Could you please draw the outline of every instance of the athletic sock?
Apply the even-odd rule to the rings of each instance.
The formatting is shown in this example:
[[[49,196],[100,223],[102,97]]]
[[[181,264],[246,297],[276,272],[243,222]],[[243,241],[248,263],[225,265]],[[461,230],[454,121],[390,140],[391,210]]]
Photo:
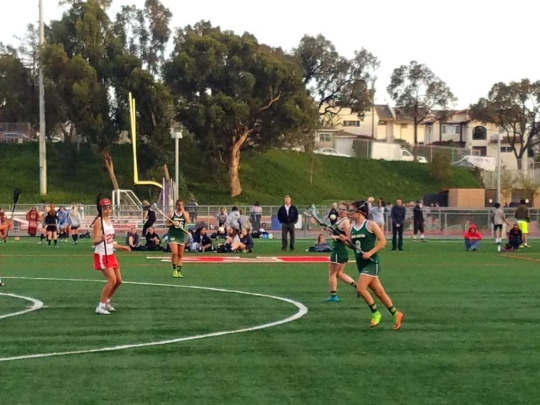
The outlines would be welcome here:
[[[393,305],[390,307],[388,307],[389,312],[393,315],[397,312],[397,310]]]
[[[51,240],[49,239],[47,240],[48,246],[51,246]]]
[[[337,291],[330,291],[330,295],[333,297],[337,295]]]
[[[370,309],[371,312],[373,313],[378,312],[377,306],[375,302],[373,304],[369,305],[368,305]]]
[[[57,246],[57,239],[55,239],[54,242],[54,246]]]

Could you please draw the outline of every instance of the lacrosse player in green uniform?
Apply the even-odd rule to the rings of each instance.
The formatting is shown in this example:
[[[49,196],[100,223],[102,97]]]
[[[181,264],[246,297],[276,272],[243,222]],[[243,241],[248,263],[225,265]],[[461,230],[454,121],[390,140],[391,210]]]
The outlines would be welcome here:
[[[352,221],[349,233],[346,235],[341,235],[340,239],[350,247],[355,250],[355,257],[358,270],[360,274],[357,283],[357,290],[359,295],[365,300],[371,311],[371,316],[370,327],[376,327],[380,322],[382,315],[378,310],[375,302],[368,289],[369,288],[389,310],[393,317],[394,321],[393,329],[397,330],[401,328],[403,318],[403,314],[396,310],[390,297],[389,297],[380,281],[379,276],[381,269],[380,258],[378,252],[386,246],[386,240],[384,234],[380,227],[375,222],[367,220],[369,213],[369,209],[366,201],[356,201],[351,204],[348,211],[349,217]]]
[[[184,209],[184,200],[178,199],[175,204],[175,209],[170,213],[166,219],[166,225],[168,228],[168,241],[171,251],[171,259],[173,270],[173,278],[182,278],[183,276],[181,272],[185,247],[185,242],[187,231],[184,226],[190,221],[189,214]]]
[[[331,238],[333,241],[333,245],[330,257],[328,283],[330,291],[330,297],[324,300],[328,302],[339,302],[339,299],[337,295],[337,279],[338,279],[352,286],[356,289],[357,286],[354,280],[347,274],[343,272],[349,259],[349,255],[347,246],[339,237],[340,234],[347,235],[350,228],[350,222],[347,216],[348,204],[341,202],[338,207],[338,217],[335,223],[327,229],[332,233]]]

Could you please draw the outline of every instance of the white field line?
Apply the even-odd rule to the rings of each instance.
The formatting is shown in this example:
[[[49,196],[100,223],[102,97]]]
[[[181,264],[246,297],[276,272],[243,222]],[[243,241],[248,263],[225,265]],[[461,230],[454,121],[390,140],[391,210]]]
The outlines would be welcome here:
[[[0,319],[2,319],[10,317],[22,315],[39,309],[43,307],[43,302],[32,298],[30,297],[21,296],[13,294],[5,293],[0,293],[0,295],[26,300],[32,302],[33,305],[25,310],[13,313],[6,314],[4,315],[0,315]]]
[[[299,310],[291,316],[281,320],[245,328],[222,331],[199,335],[176,338],[151,342],[127,344],[93,349],[45,353],[40,353],[0,358],[0,362],[41,358],[59,356],[74,355],[115,351],[170,344],[186,341],[222,336],[232,334],[248,332],[277,326],[297,320],[307,314],[308,308],[301,303],[287,298],[281,297],[235,290],[196,286],[175,285],[155,283],[132,282],[124,281],[123,284],[143,285],[148,286],[184,288],[239,294],[273,299],[289,303],[296,307]],[[83,282],[105,282],[98,280],[51,278],[11,277],[2,277],[6,279],[18,279],[52,281]],[[15,316],[11,313],[10,316]],[[29,311],[22,311],[24,313]]]

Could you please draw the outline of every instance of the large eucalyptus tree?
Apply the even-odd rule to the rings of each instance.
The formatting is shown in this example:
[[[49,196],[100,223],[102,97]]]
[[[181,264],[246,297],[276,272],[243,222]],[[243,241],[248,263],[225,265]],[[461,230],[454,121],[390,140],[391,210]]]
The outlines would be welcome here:
[[[177,31],[172,59],[165,65],[164,76],[174,97],[177,119],[198,139],[205,150],[213,157],[219,168],[227,168],[230,196],[238,196],[242,191],[239,172],[242,151],[246,146],[263,149],[283,142],[289,133],[315,126],[317,119],[316,108],[306,93],[302,78],[302,69],[292,58],[275,49],[259,44],[253,36],[246,34],[240,36],[228,31],[223,31],[207,22],[201,22]]]

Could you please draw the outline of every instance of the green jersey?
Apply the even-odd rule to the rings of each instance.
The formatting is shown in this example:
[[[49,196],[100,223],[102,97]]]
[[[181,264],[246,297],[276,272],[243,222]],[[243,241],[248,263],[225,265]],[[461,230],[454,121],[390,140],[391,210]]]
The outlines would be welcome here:
[[[179,214],[175,210],[171,218],[170,218],[173,223],[176,222],[179,224],[176,226],[174,225],[170,227],[167,234],[169,243],[176,243],[181,244],[185,243],[185,238],[186,234],[184,228],[186,223],[186,219],[183,213]]]
[[[376,235],[368,229],[369,220],[366,220],[359,226],[355,223],[351,228],[351,239],[355,249],[355,257],[358,271],[362,274],[367,274],[373,276],[378,276],[380,269],[380,262],[378,252],[371,256],[371,260],[363,260],[363,252],[368,252],[376,245],[377,241]]]
[[[349,258],[348,248],[342,241],[338,240],[334,240],[330,257],[330,263],[347,263]],[[335,223],[331,227],[334,233],[344,233],[340,228],[339,230],[339,226],[343,221],[343,219]]]

